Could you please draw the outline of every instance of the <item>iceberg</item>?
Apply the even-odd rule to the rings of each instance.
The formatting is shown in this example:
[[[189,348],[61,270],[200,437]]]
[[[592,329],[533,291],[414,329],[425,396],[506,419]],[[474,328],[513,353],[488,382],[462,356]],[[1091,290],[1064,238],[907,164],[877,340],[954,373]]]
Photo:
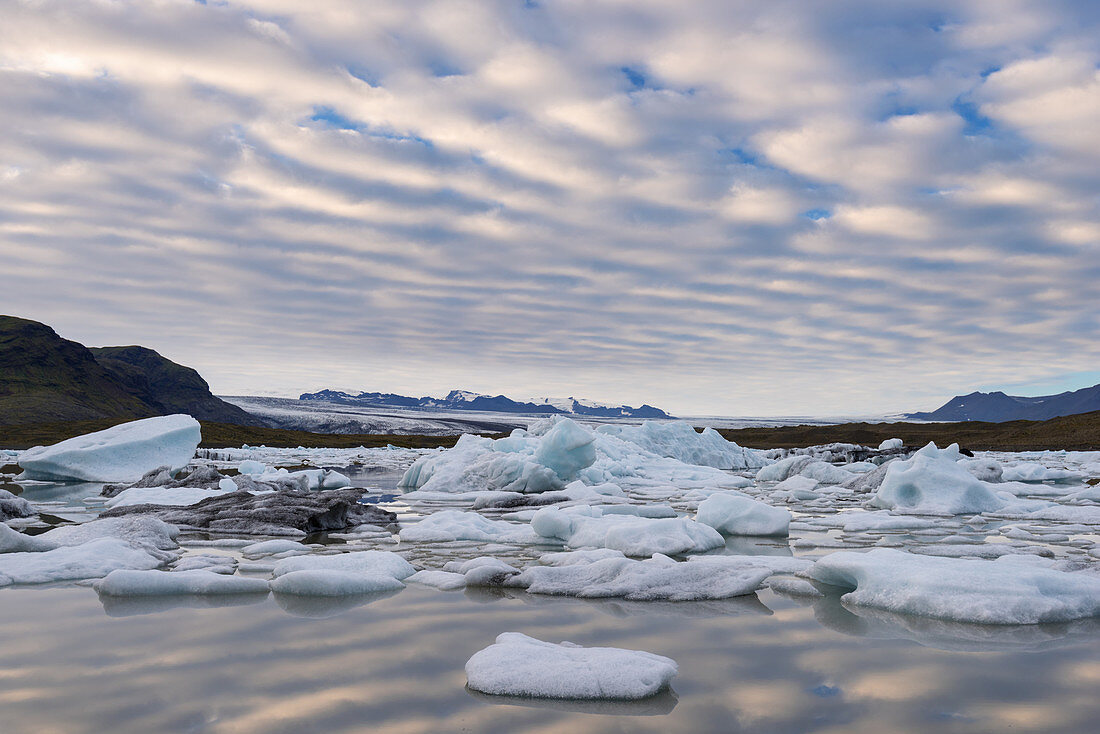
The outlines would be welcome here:
[[[787,536],[789,532],[789,526],[792,516],[788,510],[771,506],[746,496],[731,493],[727,494],[713,494],[698,505],[696,521],[714,528],[725,535]]]
[[[503,633],[496,638],[495,644],[476,653],[470,658],[465,667],[469,688],[488,694],[564,699],[596,699],[633,700],[646,698],[665,690],[677,672],[676,662],[668,658],[646,652],[604,647],[586,648],[566,642],[559,644],[545,642],[517,633]]]
[[[656,554],[675,555],[710,550],[724,546],[725,542],[721,534],[713,528],[685,517],[667,518],[647,518],[633,515],[605,514],[600,507],[580,506],[563,509],[550,507],[537,510],[531,521],[531,530],[544,538],[560,540],[569,548],[610,548],[631,556],[644,557]]]
[[[1067,621],[1100,615],[1100,578],[1090,574],[1059,571],[1009,557],[998,561],[925,556],[884,548],[863,552],[836,552],[820,559],[805,573],[814,580],[846,589],[842,601],[898,613],[917,615],[952,621],[991,624],[1030,624]]]
[[[23,479],[105,482],[137,482],[148,472],[159,467],[169,467],[172,473],[180,470],[190,462],[201,439],[199,422],[187,415],[178,414],[124,423],[98,432],[75,437],[47,447],[36,447],[21,453],[18,464],[24,469]]]
[[[600,426],[593,432],[569,419],[543,420],[529,432],[517,429],[508,437],[496,440],[464,434],[452,449],[421,457],[406,471],[398,486],[422,492],[466,493],[492,491],[539,493],[557,491],[578,479],[590,487],[614,483],[624,479],[675,484],[705,482],[710,486],[744,485],[745,479],[728,474],[726,469],[759,467],[767,463],[762,454],[729,442],[711,429],[698,434],[688,423],[647,423],[640,426]]]
[[[958,463],[960,456],[957,443],[941,450],[931,442],[908,459],[891,462],[882,482],[868,504],[880,508],[952,515],[993,511],[1004,508],[1007,502],[995,494],[990,484],[980,480]]]
[[[662,422],[646,421],[639,425],[601,425],[595,430],[598,434],[613,436],[636,445],[647,452],[663,457],[672,458],[684,463],[727,470],[757,469],[768,463],[761,452],[744,448],[733,442],[728,441],[712,428],[706,428],[700,433],[685,421],[672,421]]]

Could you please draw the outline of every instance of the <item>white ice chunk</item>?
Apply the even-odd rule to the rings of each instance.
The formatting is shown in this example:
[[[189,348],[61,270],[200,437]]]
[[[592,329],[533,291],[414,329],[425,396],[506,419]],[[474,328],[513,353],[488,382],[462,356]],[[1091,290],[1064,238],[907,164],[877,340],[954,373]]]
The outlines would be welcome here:
[[[791,513],[785,509],[774,507],[748,497],[732,494],[713,494],[699,505],[696,517],[698,522],[714,528],[725,535],[758,535],[763,536],[788,535]]]
[[[398,554],[386,551],[367,550],[329,555],[317,555],[295,556],[279,560],[274,567],[273,576],[278,577],[293,572],[305,570],[335,570],[388,576],[400,580],[410,576],[416,571],[411,564]]]
[[[421,570],[406,579],[407,582],[429,586],[446,591],[461,589],[466,587],[466,578],[464,574],[439,570]]]
[[[383,573],[354,571],[332,569],[295,570],[278,576],[270,582],[270,589],[275,593],[303,596],[348,596],[398,590],[404,588],[404,584],[392,576]]]
[[[178,528],[154,517],[141,515],[97,519],[80,524],[56,527],[37,537],[60,546],[79,545],[98,538],[118,538],[139,546],[165,551],[178,548],[177,538],[179,533]]]
[[[254,460],[244,460],[237,467],[240,474],[251,475],[260,475],[269,472],[270,468],[262,462]]]
[[[266,580],[220,574],[207,570],[166,571],[152,570],[115,570],[93,583],[93,587],[100,595],[113,596],[190,595],[207,595],[265,593],[269,590]]]
[[[878,450],[883,451],[900,449],[904,447],[904,443],[902,439],[898,438],[891,438],[883,441],[878,445]]]
[[[432,570],[419,571],[406,580],[435,587],[445,590],[451,590],[464,587],[499,586],[507,579],[519,573],[519,570],[501,560],[494,557],[484,556],[465,561],[455,561],[446,563],[442,571]]]
[[[41,538],[41,536],[32,536],[17,531],[5,524],[0,523],[0,553],[35,552],[47,551],[56,548],[58,544]]]
[[[298,553],[302,554],[310,552],[310,547],[299,542],[287,539],[275,539],[251,544],[241,548],[241,552],[245,557],[252,558],[288,553]]]
[[[220,481],[218,489],[206,489],[199,487],[132,487],[107,500],[106,504],[108,508],[147,504],[170,506],[190,506],[208,498],[215,497],[237,491],[237,486],[229,477]]]
[[[617,437],[641,447],[646,451],[662,457],[672,458],[687,464],[707,466],[719,469],[743,470],[759,468],[767,463],[761,452],[744,448],[724,438],[711,427],[698,432],[685,421],[646,421],[639,425],[603,425],[596,429],[598,433]]]
[[[900,613],[925,616],[961,622],[996,624],[1027,624],[1064,621],[1100,615],[1100,578],[1086,573],[1071,573],[1020,563],[922,556],[889,549],[875,549],[867,552],[836,552],[818,560],[807,574],[815,580],[851,590],[842,597],[844,601]]]
[[[518,633],[503,633],[496,638],[495,644],[474,654],[465,666],[469,688],[474,690],[499,695],[570,699],[636,700],[648,697],[666,689],[677,672],[676,663],[669,658],[645,652],[603,647],[585,648],[566,642],[555,644],[540,641]]]
[[[187,415],[178,414],[124,423],[102,431],[75,437],[47,447],[36,447],[20,454],[19,463],[28,479],[73,480],[100,482],[136,482],[149,471],[166,465],[173,472],[180,470],[190,462],[201,439],[199,422]]]
[[[745,557],[717,557],[705,563],[677,562],[662,554],[649,559],[635,560],[623,557],[612,557],[588,562],[554,566],[532,566],[507,581],[507,585],[524,587],[531,593],[588,598],[620,597],[629,600],[649,601],[658,600],[682,601],[726,598],[753,593],[772,572],[770,568],[741,560]]]
[[[957,463],[959,454],[957,444],[940,451],[932,442],[907,459],[890,463],[883,482],[870,501],[871,505],[884,508],[947,514],[956,514],[993,511],[1003,508],[1007,502],[995,495],[990,485],[979,480]]]
[[[490,520],[475,512],[466,512],[455,510],[445,510],[430,515],[413,524],[403,527],[399,532],[399,537],[402,541],[421,542],[447,542],[465,540],[506,543],[535,543],[540,541],[529,526],[501,520]]]
[[[1033,482],[1054,481],[1073,481],[1081,478],[1085,475],[1079,472],[1065,469],[1050,468],[1038,463],[1025,462],[1003,467],[1003,480],[1008,481]]]
[[[156,568],[162,564],[162,559],[145,549],[136,547],[125,540],[114,538],[100,538],[80,545],[63,547],[41,552],[20,552],[0,554],[0,585],[11,583],[27,584],[50,583],[60,581],[100,578],[117,569],[134,569],[143,570]]]
[[[673,555],[710,550],[723,546],[725,542],[721,534],[711,527],[685,517],[653,519],[626,515],[604,515],[599,507],[576,507],[563,510],[551,506],[537,511],[530,526],[538,535],[563,541],[570,548],[594,547],[616,549],[630,556],[650,556],[657,553]]]
[[[595,439],[594,435],[571,420],[566,419],[559,422],[542,437],[535,453],[536,460],[541,464],[553,470],[561,480],[569,480],[576,476],[577,472],[589,466],[596,460]]]

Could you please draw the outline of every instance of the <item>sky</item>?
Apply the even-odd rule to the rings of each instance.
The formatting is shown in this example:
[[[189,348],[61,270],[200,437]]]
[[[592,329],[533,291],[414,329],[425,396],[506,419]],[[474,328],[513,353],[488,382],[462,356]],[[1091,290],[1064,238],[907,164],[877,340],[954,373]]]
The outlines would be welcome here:
[[[439,395],[453,388],[513,396],[576,396],[698,415],[874,415],[936,407],[957,393],[1008,386],[1023,394],[1048,386],[1072,389],[1100,381],[1100,6],[1092,0],[792,1],[660,0],[243,0],[0,0],[0,311],[49,323],[63,336],[89,345],[142,344],[199,370],[218,394],[289,395],[326,388]]]

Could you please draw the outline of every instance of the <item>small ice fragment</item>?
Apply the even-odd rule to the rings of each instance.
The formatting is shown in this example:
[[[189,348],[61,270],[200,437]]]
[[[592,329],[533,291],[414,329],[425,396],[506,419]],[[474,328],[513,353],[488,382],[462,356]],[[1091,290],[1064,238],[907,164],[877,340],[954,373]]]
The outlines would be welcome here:
[[[548,643],[517,633],[502,633],[494,644],[474,654],[465,666],[469,688],[489,694],[564,699],[636,700],[648,697],[665,689],[677,672],[676,663],[669,658],[645,652],[606,647],[586,648],[566,642],[559,644]]]

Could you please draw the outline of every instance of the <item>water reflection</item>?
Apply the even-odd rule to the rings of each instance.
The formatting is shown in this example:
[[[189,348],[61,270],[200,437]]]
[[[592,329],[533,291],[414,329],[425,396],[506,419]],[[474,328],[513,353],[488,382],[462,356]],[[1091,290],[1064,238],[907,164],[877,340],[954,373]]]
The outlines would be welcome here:
[[[327,597],[321,596],[306,596],[274,593],[273,597],[277,605],[288,614],[298,617],[321,619],[338,616],[356,608],[388,598],[400,593],[401,589],[373,593]]]
[[[479,596],[414,587],[340,611],[339,615],[304,618],[290,615],[272,595],[244,606],[191,608],[225,599],[173,598],[155,611],[116,616],[140,605],[103,606],[87,588],[59,587],[0,590],[0,709],[4,734],[198,732],[207,734],[356,733],[381,730],[409,734],[459,731],[606,734],[613,732],[962,732],[966,734],[1011,728],[1020,732],[1072,734],[1093,730],[1100,708],[1095,692],[1100,676],[1100,639],[1093,624],[1005,630],[959,626],[844,608],[833,599],[805,607],[769,592],[720,605],[725,613],[695,617],[688,604],[636,605],[624,616],[612,612],[622,601],[552,598],[516,593]],[[558,706],[539,701],[485,700],[467,693],[464,666],[469,657],[509,630],[546,640],[644,650],[676,659],[675,699],[626,708]]]
[[[538,698],[487,694],[467,688],[465,692],[473,698],[490,705],[508,705],[573,713],[624,716],[662,716],[671,713],[678,703],[678,699],[673,690],[669,689],[648,698],[631,701],[604,701]]]
[[[236,594],[198,595],[180,594],[148,596],[123,597],[100,594],[99,599],[105,613],[111,617],[126,617],[140,615],[156,614],[175,609],[206,609],[253,605],[264,602],[268,596],[267,592],[260,593]]]

